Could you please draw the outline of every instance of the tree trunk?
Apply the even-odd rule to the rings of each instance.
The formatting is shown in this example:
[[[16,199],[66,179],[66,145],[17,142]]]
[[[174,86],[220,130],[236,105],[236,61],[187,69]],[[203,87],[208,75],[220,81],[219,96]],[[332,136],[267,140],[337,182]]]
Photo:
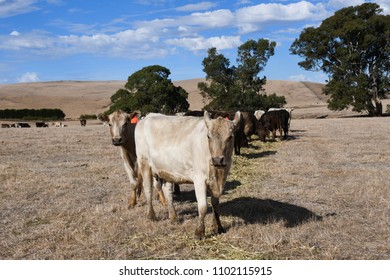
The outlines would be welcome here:
[[[382,103],[380,100],[377,100],[375,103],[375,116],[380,117],[378,116],[382,116],[382,110],[383,112]]]

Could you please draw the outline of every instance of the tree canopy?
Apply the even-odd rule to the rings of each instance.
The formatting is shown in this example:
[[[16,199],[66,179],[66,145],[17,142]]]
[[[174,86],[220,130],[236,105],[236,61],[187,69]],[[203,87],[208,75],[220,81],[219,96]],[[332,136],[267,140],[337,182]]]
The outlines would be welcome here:
[[[111,98],[112,103],[108,112],[109,113],[119,109],[129,112],[136,110],[140,110],[143,115],[150,112],[157,112],[165,114],[173,114],[179,112],[187,111],[189,107],[187,100],[188,94],[182,87],[175,86],[168,78],[170,74],[170,70],[162,66],[156,65],[145,67],[129,76],[124,88],[118,90]]]
[[[350,107],[357,112],[366,112],[370,115],[382,115],[382,105],[381,100],[389,90],[390,68],[390,16],[381,14],[382,9],[375,3],[366,3],[358,6],[343,8],[330,17],[324,20],[320,26],[316,28],[312,27],[306,28],[293,43],[290,48],[291,53],[302,57],[305,59],[298,63],[303,69],[325,72],[330,78],[324,89],[324,93],[330,96],[328,103],[328,107],[333,110],[343,110]]]
[[[265,39],[260,39],[257,41],[253,40],[249,40],[238,48],[237,55],[237,66],[230,66],[230,60],[218,52],[216,48],[209,48],[208,55],[202,62],[203,70],[206,74],[206,82],[199,83],[198,87],[203,95],[211,98],[213,100],[204,108],[212,110],[238,110],[253,111],[261,108],[266,109],[273,107],[282,107],[286,102],[284,97],[278,97],[274,94],[267,96],[264,91],[263,87],[266,82],[266,77],[259,77],[259,73],[263,71],[270,57],[274,55],[274,51],[276,44]]]

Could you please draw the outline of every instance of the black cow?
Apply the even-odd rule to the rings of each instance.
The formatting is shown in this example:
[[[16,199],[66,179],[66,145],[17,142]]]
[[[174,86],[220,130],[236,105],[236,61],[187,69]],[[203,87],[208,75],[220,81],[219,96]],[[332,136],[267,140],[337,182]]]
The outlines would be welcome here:
[[[86,126],[87,121],[85,120],[87,119],[80,119],[80,122],[81,126]]]
[[[21,128],[30,128],[31,126],[27,123],[18,123],[17,122],[16,127]]]
[[[289,123],[289,112],[285,110],[278,110],[276,111],[269,111],[262,115],[259,122],[260,122],[260,129],[262,130],[260,138],[263,141],[265,141],[265,136],[270,132],[272,132],[272,139],[274,142],[276,135],[276,130],[279,130],[280,136],[280,140],[286,139],[288,135]]]
[[[35,123],[36,127],[48,127],[48,124],[44,122],[37,122]]]

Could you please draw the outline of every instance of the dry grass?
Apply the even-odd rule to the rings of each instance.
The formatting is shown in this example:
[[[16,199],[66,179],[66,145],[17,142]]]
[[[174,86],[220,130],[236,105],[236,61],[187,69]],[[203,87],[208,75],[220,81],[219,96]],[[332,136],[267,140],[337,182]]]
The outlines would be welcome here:
[[[197,214],[197,209],[192,186],[183,186],[181,195],[174,200],[180,219],[179,224],[170,224],[166,210],[156,201],[157,222],[147,221],[143,197],[134,209],[127,210],[128,182],[117,148],[110,145],[109,129],[98,125],[72,126],[61,128],[0,129],[0,259],[390,259],[389,189],[390,127],[388,118],[346,118],[317,120],[309,119],[293,120],[289,141],[262,144],[254,140],[250,149],[243,149],[243,155],[234,159],[234,165],[221,201],[221,219],[228,232],[217,236],[211,235],[211,214],[207,216],[206,239],[198,241],[193,238]]]
[[[50,108],[58,108],[63,110],[67,118],[77,119],[83,114],[93,114],[100,113],[108,109],[110,102],[110,97],[120,88],[124,87],[125,81],[61,81],[57,82],[26,83],[5,85],[0,84],[0,109],[20,109],[29,108],[33,109]],[[327,97],[321,95],[323,84],[303,82],[276,80],[268,80],[265,87],[267,94],[275,93],[280,96],[285,96],[287,102],[289,107],[294,107],[294,118],[316,117],[325,115],[334,116],[346,115],[346,112],[339,113],[328,110],[326,101]],[[204,107],[207,103],[200,93],[197,84],[205,79],[188,79],[190,80],[175,81],[174,85],[183,87],[189,94],[188,99],[190,106],[190,110],[198,110]]]

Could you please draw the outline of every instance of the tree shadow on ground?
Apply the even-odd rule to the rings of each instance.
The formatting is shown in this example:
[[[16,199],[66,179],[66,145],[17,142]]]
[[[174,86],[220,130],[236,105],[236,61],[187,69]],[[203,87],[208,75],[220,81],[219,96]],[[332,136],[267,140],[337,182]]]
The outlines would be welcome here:
[[[284,221],[284,225],[288,228],[297,226],[308,221],[321,221],[322,217],[303,207],[269,199],[264,200],[250,197],[241,197],[221,204],[220,209],[221,216],[233,216],[242,218],[247,224],[255,224],[257,223],[266,224],[280,221]]]

